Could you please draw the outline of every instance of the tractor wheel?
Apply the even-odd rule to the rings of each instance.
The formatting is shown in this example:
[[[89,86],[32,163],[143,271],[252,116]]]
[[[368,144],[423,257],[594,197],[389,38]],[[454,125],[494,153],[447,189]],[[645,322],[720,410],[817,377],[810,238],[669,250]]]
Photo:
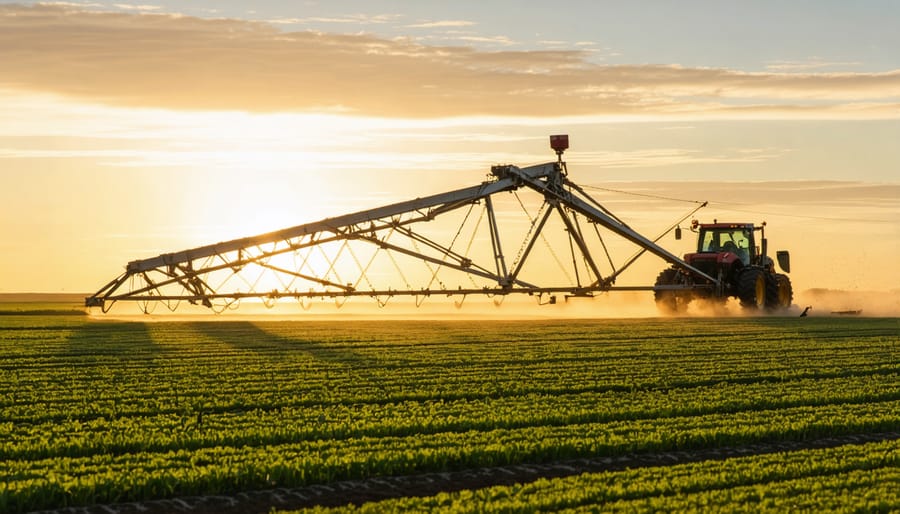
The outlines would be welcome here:
[[[773,311],[780,310],[786,310],[791,306],[793,298],[793,292],[791,283],[789,277],[783,274],[771,274],[769,278],[766,291],[766,308]]]
[[[766,283],[766,274],[762,269],[754,268],[749,268],[739,275],[737,292],[742,307],[749,309],[760,309],[766,307],[766,294],[767,290]]]
[[[665,314],[676,314],[685,312],[692,296],[689,292],[669,290],[658,290],[654,292],[655,300],[658,308]],[[685,283],[683,276],[676,268],[670,268],[662,271],[658,276],[655,285],[676,285]]]

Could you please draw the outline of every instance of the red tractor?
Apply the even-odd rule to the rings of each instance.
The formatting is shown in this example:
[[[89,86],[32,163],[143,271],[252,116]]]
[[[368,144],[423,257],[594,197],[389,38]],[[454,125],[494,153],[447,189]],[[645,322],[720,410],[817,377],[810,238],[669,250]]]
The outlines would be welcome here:
[[[700,298],[724,301],[729,297],[737,297],[744,308],[774,311],[785,310],[791,306],[793,298],[792,286],[788,275],[776,273],[774,260],[767,255],[767,241],[764,235],[765,223],[757,227],[750,223],[723,223],[701,224],[694,220],[690,229],[698,233],[697,250],[684,256],[684,262],[718,280],[715,284],[687,269],[676,266],[663,270],[658,277],[654,288],[655,300],[661,310],[671,313],[683,312],[692,299]],[[790,260],[788,251],[778,251],[776,255],[780,268],[786,273],[790,273]],[[760,234],[759,245],[756,244],[756,231]],[[676,239],[680,238],[680,228],[676,232]]]

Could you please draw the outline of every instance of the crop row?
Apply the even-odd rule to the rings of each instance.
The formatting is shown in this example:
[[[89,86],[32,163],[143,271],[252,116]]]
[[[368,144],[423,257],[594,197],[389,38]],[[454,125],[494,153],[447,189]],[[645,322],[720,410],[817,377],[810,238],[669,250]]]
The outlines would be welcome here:
[[[8,460],[0,464],[0,475],[6,478],[4,493],[32,509],[89,501],[126,501],[173,495],[213,493],[277,486],[294,486],[377,476],[484,467],[517,463],[686,449],[743,445],[763,441],[798,440],[829,436],[900,429],[896,416],[900,401],[883,404],[835,406],[828,409],[803,408],[687,418],[671,418],[598,424],[579,424],[461,432],[424,433],[400,437],[392,436],[313,440],[279,445],[243,446],[232,444],[187,450],[156,452],[103,453],[84,457],[60,457],[31,460]]]
[[[452,513],[475,512],[493,513],[510,512],[685,512],[896,512],[900,505],[900,442],[894,441],[752,456],[661,467],[652,467],[588,474],[555,479],[542,479],[531,483],[439,494],[428,497],[411,497],[368,503],[358,507],[346,506],[338,509],[318,508],[296,511],[295,514],[342,512],[439,512]]]
[[[0,387],[12,393],[0,399],[1,420],[26,421],[30,405],[45,418],[68,416],[80,404],[139,405],[144,402],[152,409],[181,409],[185,403],[232,397],[237,408],[263,408],[268,394],[319,404],[385,402],[438,399],[449,400],[507,396],[701,387],[722,383],[780,382],[807,378],[821,379],[896,373],[900,356],[890,339],[845,339],[838,344],[777,339],[745,342],[730,340],[726,349],[716,350],[715,336],[681,343],[642,338],[613,344],[597,334],[596,340],[556,342],[537,339],[511,340],[499,330],[470,335],[484,340],[465,343],[404,342],[340,343],[318,340],[308,334],[287,336],[282,333],[297,326],[270,324],[263,330],[244,324],[226,324],[213,330],[200,323],[146,328],[142,323],[84,328],[68,340],[28,344],[29,352],[17,361],[12,355],[23,343],[0,346],[5,356],[0,372]],[[140,332],[154,335],[148,342],[137,341]]]
[[[850,404],[890,404],[900,401],[900,378],[896,375],[814,381],[810,379],[778,384],[727,384],[706,388],[620,392],[592,392],[557,395],[535,394],[487,399],[357,404],[317,404],[292,398],[248,399],[237,404],[250,409],[235,410],[233,405],[204,405],[187,409],[143,404],[136,410],[118,410],[116,405],[94,406],[99,416],[85,420],[72,418],[35,423],[0,422],[0,459],[27,459],[141,451],[165,451],[223,445],[265,445],[326,438],[339,439],[502,429],[695,417],[730,413],[740,415],[752,412],[804,407],[825,409]]]

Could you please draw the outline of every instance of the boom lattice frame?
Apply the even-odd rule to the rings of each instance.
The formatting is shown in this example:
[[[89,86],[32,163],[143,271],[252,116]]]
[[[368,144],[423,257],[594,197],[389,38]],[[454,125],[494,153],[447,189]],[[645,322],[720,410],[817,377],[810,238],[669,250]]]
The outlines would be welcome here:
[[[162,302],[173,310],[183,301],[220,310],[252,297],[268,304],[282,298],[295,298],[305,306],[313,298],[333,298],[339,302],[351,297],[375,297],[381,306],[394,296],[415,296],[417,305],[431,295],[503,295],[513,294],[590,296],[594,293],[615,290],[654,290],[660,286],[614,286],[616,279],[645,251],[689,272],[701,282],[700,287],[717,287],[720,282],[684,261],[632,229],[570,180],[559,150],[559,161],[521,168],[511,165],[492,166],[490,179],[475,186],[384,206],[259,235],[128,262],[125,272],[85,299],[86,306],[108,311],[115,302],[138,302],[147,313],[152,302]],[[541,204],[529,222],[514,261],[504,256],[500,216],[493,200],[500,194],[522,190],[536,191]],[[558,217],[556,224],[565,230],[572,261],[563,279],[523,278],[523,272],[541,239],[561,266],[562,260],[548,242],[545,232],[555,213]],[[636,245],[638,251],[617,268],[600,233],[600,227]],[[454,213],[461,219],[456,229],[442,230],[432,236],[422,228]],[[386,285],[373,279],[375,261],[388,262],[392,271]],[[417,288],[410,283],[410,263],[419,263],[421,282]],[[472,257],[472,246],[490,239],[490,252],[485,247],[480,258]],[[454,275],[458,283],[448,285],[445,274]],[[462,248],[467,231],[471,232],[466,249]],[[602,250],[590,236],[592,227]],[[396,288],[396,278],[402,278],[403,285]],[[605,252],[603,261],[594,256]]]

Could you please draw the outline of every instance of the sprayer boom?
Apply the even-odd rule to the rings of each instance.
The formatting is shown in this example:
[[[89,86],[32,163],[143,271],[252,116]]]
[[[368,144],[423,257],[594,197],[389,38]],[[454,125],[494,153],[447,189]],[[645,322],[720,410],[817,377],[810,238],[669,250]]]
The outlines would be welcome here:
[[[150,302],[162,302],[174,310],[181,300],[219,310],[251,297],[269,303],[281,298],[296,298],[302,303],[314,298],[344,299],[361,295],[376,298],[381,306],[393,296],[413,296],[420,300],[431,295],[505,295],[512,294],[589,296],[596,292],[616,290],[655,290],[655,286],[614,286],[616,279],[636,258],[616,267],[600,229],[636,245],[640,253],[651,253],[697,279],[693,287],[716,289],[717,279],[685,261],[629,227],[569,179],[563,153],[568,147],[568,136],[550,136],[558,161],[522,168],[512,165],[493,165],[489,180],[474,186],[335,217],[254,236],[194,248],[129,262],[123,273],[86,299],[86,305],[107,311],[115,301],[138,301],[146,313]],[[498,209],[497,203],[508,203],[510,192],[525,215],[526,233],[521,234],[522,222],[514,222],[520,236],[519,253],[511,261],[503,251],[509,240],[505,225],[510,209]],[[533,272],[544,268],[548,257],[530,267],[538,243],[543,243],[562,270],[562,274]],[[518,193],[534,192],[530,211]],[[572,264],[564,267],[559,253],[570,253]],[[600,247],[610,266],[601,271]],[[558,227],[554,237],[548,234],[550,224]],[[551,238],[564,244],[550,244]]]

